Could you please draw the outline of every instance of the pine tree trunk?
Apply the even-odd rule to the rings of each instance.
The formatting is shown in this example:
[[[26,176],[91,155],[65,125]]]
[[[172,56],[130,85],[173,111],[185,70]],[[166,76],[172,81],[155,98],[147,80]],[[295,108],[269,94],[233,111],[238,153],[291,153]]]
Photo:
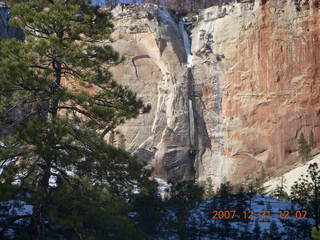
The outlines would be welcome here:
[[[30,225],[31,235],[38,239],[45,239],[44,234],[44,221],[46,220],[45,216],[46,206],[49,194],[49,181],[51,174],[51,165],[52,159],[51,161],[50,157],[44,159],[45,162],[43,166],[41,166],[42,172],[42,176],[39,182],[39,189],[37,189],[41,196],[37,203],[36,203],[34,207]],[[49,111],[47,120],[50,124],[53,122],[58,113],[59,100],[55,99],[54,95],[60,90],[61,84],[62,66],[59,61],[54,60],[52,63],[52,66],[54,70],[54,81],[51,87],[51,98],[49,101]],[[63,33],[59,33],[57,34],[61,42],[63,37]],[[48,131],[52,131],[49,128]]]
[[[42,167],[43,171],[43,175],[41,178],[39,187],[38,192],[42,195],[34,207],[31,219],[30,229],[31,235],[37,239],[44,239],[44,226],[43,226],[45,219],[46,203],[48,199],[49,193],[49,181],[51,173],[51,164],[50,160],[46,160],[46,164]]]
[[[319,190],[317,184],[314,184],[314,202],[313,206],[314,204],[315,220],[315,225],[317,230],[319,231],[319,207],[318,203],[319,201],[318,196],[318,192]]]
[[[59,91],[61,83],[61,74],[62,70],[61,63],[57,61],[55,61],[53,62],[53,66],[55,73],[55,80],[51,87],[51,90],[52,98],[49,105],[50,106],[49,111],[49,122],[52,122],[54,117],[57,115],[58,111],[59,100],[53,98],[54,94],[56,94],[57,91]]]

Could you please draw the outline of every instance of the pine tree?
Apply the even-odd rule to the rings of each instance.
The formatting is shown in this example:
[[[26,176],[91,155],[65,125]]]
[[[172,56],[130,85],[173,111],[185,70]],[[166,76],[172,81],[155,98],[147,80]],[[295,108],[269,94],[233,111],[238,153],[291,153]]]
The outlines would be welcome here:
[[[141,190],[140,194],[136,195],[132,202],[134,213],[135,211],[136,215],[134,219],[139,225],[142,230],[149,236],[156,238],[157,236],[161,236],[163,225],[163,220],[165,216],[165,213],[162,199],[158,191],[158,186],[156,182],[150,181],[146,181]]]
[[[310,148],[314,147],[315,142],[314,135],[313,131],[311,130],[309,137],[309,144]]]
[[[302,160],[302,161],[306,161],[310,160],[310,154],[311,150],[310,146],[305,139],[304,135],[305,134],[301,133],[299,138],[298,141],[298,145],[299,145],[298,147],[300,156]]]
[[[259,175],[256,179],[253,185],[253,191],[256,193],[263,194],[265,192],[265,188],[264,185],[263,185],[266,180],[267,175],[264,167],[262,167]]]
[[[111,131],[110,135],[109,136],[109,143],[110,145],[114,145],[115,143],[115,135],[114,131]]]
[[[258,240],[260,239],[261,233],[261,229],[259,224],[258,221],[255,221],[255,223],[253,231],[253,239]]]
[[[208,177],[206,181],[203,185],[204,190],[204,194],[203,198],[206,200],[209,200],[213,198],[215,194],[214,189],[213,183],[212,182],[212,178],[210,177]]]
[[[5,166],[0,187],[1,197],[11,195],[15,199],[20,199],[33,206],[32,216],[19,216],[25,218],[29,217],[30,222],[27,233],[34,239],[43,238],[48,231],[49,226],[58,231],[69,224],[55,218],[66,217],[55,214],[53,219],[49,213],[56,207],[55,200],[69,202],[66,198],[59,198],[53,192],[69,192],[84,199],[70,200],[70,205],[76,208],[79,200],[93,205],[95,197],[86,200],[86,193],[98,194],[100,188],[106,188],[112,197],[125,200],[131,197],[134,183],[138,185],[141,177],[141,165],[126,152],[106,144],[104,136],[126,120],[148,111],[150,107],[143,104],[132,91],[116,83],[112,78],[109,67],[120,62],[121,58],[109,45],[113,28],[111,21],[111,13],[101,11],[96,7],[87,5],[85,0],[56,0],[52,1],[40,0],[31,0],[15,4],[12,10],[11,24],[23,30],[26,36],[26,41],[8,40],[0,42],[0,121],[14,124],[14,131],[8,136],[0,135],[0,165]],[[72,234],[85,237],[87,229],[85,225],[72,229]],[[91,224],[91,232],[97,239],[101,237],[98,230]],[[24,113],[16,118],[11,116],[13,110]],[[52,178],[58,179],[61,184],[49,184]],[[113,222],[109,221],[105,224],[105,228],[112,229]],[[119,232],[110,230],[109,234],[116,236]],[[18,184],[20,191],[14,192],[17,187],[13,183]],[[96,186],[94,191],[87,185]],[[70,188],[79,190],[74,194]],[[48,220],[56,224],[47,224]],[[109,214],[108,209],[102,213]],[[119,220],[127,218],[123,215]],[[28,193],[22,195],[22,190]],[[97,201],[102,204],[104,200]]]
[[[284,188],[285,188],[284,185],[284,179],[282,176],[280,184],[276,186],[276,187],[272,193],[272,196],[278,199],[287,200],[289,199],[289,197]]]
[[[249,198],[248,194],[244,192],[244,189],[242,185],[240,185],[235,195],[236,204],[235,205],[234,210],[235,210],[239,213],[243,213],[243,211],[248,211],[246,210],[250,209],[249,202]],[[242,217],[239,220],[239,222],[247,222],[247,220]]]
[[[232,209],[233,209],[233,203],[234,197],[232,193],[233,189],[233,187],[230,182],[225,182],[220,185],[220,187],[217,192],[218,202],[218,208],[219,210],[228,211]],[[219,235],[220,235],[222,239],[226,239],[232,235],[231,230],[232,226],[231,225],[231,221],[228,219],[222,219],[221,222]]]
[[[318,229],[314,227],[313,229],[312,227],[312,239],[315,240],[320,240],[320,231],[316,230]]]
[[[119,148],[124,149],[125,151],[126,147],[126,140],[125,136],[121,133],[119,139]]]
[[[270,238],[269,239],[269,234],[267,230],[265,228],[264,231],[263,231],[261,239],[265,240],[269,240]]]
[[[195,183],[194,181],[182,181],[184,182],[171,183],[172,185],[169,191],[169,195],[170,197],[166,203],[166,208],[174,213],[176,217],[168,228],[173,228],[177,233],[181,239],[189,239],[189,231],[188,220],[192,211],[199,203],[202,199],[203,193],[203,188]]]
[[[314,227],[318,228],[320,221],[320,215],[319,211],[320,201],[320,172],[317,163],[313,163],[309,165],[308,172],[307,176],[301,175],[298,181],[295,182],[291,189],[291,194],[290,196],[291,200],[305,206],[309,206],[312,208],[308,212],[308,216],[314,218]]]
[[[229,204],[232,197],[232,193],[233,187],[230,182],[226,182],[221,184],[220,187],[217,192],[217,195],[220,199],[220,209],[223,210],[228,210],[229,208]]]
[[[276,221],[272,221],[270,225],[269,232],[269,239],[272,240],[277,240],[281,239],[281,235],[280,234],[276,223],[274,222]]]

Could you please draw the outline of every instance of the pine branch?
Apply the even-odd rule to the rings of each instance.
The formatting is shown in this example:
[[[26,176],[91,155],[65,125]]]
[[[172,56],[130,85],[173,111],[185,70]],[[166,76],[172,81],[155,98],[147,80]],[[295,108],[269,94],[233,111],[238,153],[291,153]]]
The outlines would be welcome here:
[[[105,128],[101,134],[101,136],[100,134],[101,139],[105,139],[104,138],[107,133],[115,128],[114,126],[110,126],[106,128]]]
[[[60,106],[62,105],[58,106],[58,109],[62,110],[61,109],[71,110],[79,113],[93,120],[95,120],[95,117],[88,112],[89,111],[82,110],[74,106]]]

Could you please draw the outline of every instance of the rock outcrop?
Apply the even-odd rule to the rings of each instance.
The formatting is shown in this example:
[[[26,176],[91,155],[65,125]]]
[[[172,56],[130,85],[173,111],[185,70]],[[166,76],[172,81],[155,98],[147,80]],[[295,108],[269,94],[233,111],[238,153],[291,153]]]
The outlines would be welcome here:
[[[203,154],[197,158],[196,168],[198,178],[204,179],[208,176],[219,174],[232,182],[239,182],[249,178],[257,177],[263,166],[269,175],[274,174],[276,170],[298,161],[297,140],[302,131],[307,139],[312,130],[315,137],[315,146],[320,143],[320,18],[320,11],[317,2],[309,1],[298,4],[291,1],[272,1],[264,3],[237,3],[219,7],[212,7],[202,12],[199,22],[192,32],[192,50],[194,54],[194,68],[195,90],[199,95],[198,102],[202,117],[205,124],[210,146],[202,150]]]
[[[112,46],[127,58],[122,63],[112,68],[114,78],[120,83],[126,85],[152,106],[151,112],[129,121],[117,129],[123,134],[121,145],[154,168],[154,175],[168,180],[195,179],[203,181],[210,177],[217,186],[225,180],[237,183],[256,178],[263,169],[270,175],[277,175],[282,170],[299,161],[297,142],[300,133],[304,133],[307,139],[312,131],[314,138],[313,147],[320,146],[320,0],[292,1],[269,0],[260,2],[231,3],[206,9],[188,25],[189,39],[183,23],[174,17],[170,10],[152,5],[126,6],[118,6],[113,10],[115,29]],[[0,39],[15,37],[23,40],[22,32],[8,25],[9,9],[0,2]]]
[[[271,0],[267,2],[243,3],[231,3],[227,5],[212,7],[202,11],[191,32],[193,61],[192,68],[189,64],[184,46],[183,35],[178,22],[167,9],[158,9],[151,5],[134,9],[117,7],[114,11],[116,29],[113,46],[126,57],[126,61],[113,69],[114,78],[138,93],[146,102],[152,105],[151,112],[127,123],[119,129],[126,137],[126,148],[153,166],[155,175],[167,179],[196,178],[201,181],[211,177],[216,184],[226,180],[236,183],[257,177],[263,167],[269,175],[275,174],[276,170],[298,161],[297,139],[302,131],[307,138],[312,130],[315,137],[315,146],[320,144],[320,13],[318,1],[299,2]]]
[[[141,115],[138,119],[131,120],[118,130],[125,136],[126,148],[145,161],[150,162],[155,169],[154,174],[165,179],[186,179],[193,178],[195,172],[193,167],[194,157],[189,135],[189,97],[190,93],[189,86],[189,74],[186,64],[187,60],[182,37],[177,23],[168,10],[155,8],[156,6],[148,5],[143,7],[132,6],[133,10],[128,7],[123,9],[119,6],[113,10],[115,21],[116,30],[112,36],[115,40],[113,47],[126,57],[124,62],[112,70],[115,79],[138,93],[138,96],[143,98],[145,103],[150,103],[152,107],[150,114]]]

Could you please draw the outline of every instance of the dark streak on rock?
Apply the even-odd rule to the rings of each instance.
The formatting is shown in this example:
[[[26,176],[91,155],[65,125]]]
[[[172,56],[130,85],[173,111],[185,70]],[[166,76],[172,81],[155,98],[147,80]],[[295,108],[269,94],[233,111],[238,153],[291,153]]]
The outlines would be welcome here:
[[[137,60],[145,58],[150,58],[150,56],[148,55],[138,55],[140,56],[136,56],[132,58],[132,63],[135,69],[135,73],[137,78],[139,79],[137,68],[135,62]]]

